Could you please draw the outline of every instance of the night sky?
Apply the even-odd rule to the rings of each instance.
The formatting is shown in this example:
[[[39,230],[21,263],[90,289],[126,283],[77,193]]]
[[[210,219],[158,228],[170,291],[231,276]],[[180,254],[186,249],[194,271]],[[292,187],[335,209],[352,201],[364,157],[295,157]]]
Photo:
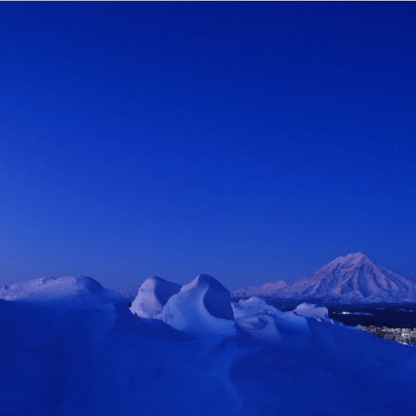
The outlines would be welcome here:
[[[282,279],[291,282],[310,273],[339,256],[359,251],[408,277],[416,279],[416,2],[281,3],[277,2],[133,3],[22,3],[0,3],[0,285],[46,276],[89,275],[105,286],[126,292],[135,290],[151,274],[184,284],[203,272],[212,275],[230,289]]]

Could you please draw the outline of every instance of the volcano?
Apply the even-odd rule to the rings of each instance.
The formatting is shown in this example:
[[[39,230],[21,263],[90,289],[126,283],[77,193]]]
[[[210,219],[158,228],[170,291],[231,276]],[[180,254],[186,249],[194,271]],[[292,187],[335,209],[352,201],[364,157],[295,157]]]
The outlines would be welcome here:
[[[252,286],[249,294],[268,297],[302,299],[306,300],[311,299],[317,300],[319,299],[341,303],[393,303],[416,302],[416,283],[409,279],[375,261],[361,253],[355,253],[337,258],[308,276],[288,285],[278,289],[272,284],[265,284],[256,291]],[[241,294],[241,290],[237,290],[235,294]],[[267,286],[273,289],[267,292]]]

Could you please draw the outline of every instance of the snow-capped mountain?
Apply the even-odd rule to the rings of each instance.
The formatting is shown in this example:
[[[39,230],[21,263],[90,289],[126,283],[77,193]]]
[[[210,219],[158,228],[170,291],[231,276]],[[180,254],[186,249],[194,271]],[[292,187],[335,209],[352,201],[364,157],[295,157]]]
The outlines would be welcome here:
[[[278,294],[284,288],[289,285],[283,280],[278,281],[273,283],[267,283],[259,287],[256,286],[244,287],[233,292],[232,295],[234,297],[240,297],[263,296],[270,296],[274,294]]]
[[[242,295],[242,290],[236,291],[237,296],[250,296],[254,295],[300,299],[322,299],[342,303],[402,302],[416,302],[416,283],[373,260],[361,253],[354,253],[339,257],[320,269],[308,276],[282,288],[278,291],[270,283],[271,291],[264,290],[267,285],[262,286],[256,291],[252,288],[247,295]]]

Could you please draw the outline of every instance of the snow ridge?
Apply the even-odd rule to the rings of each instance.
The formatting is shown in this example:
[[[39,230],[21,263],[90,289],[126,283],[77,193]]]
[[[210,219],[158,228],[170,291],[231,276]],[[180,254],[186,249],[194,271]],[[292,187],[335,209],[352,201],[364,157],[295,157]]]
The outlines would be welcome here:
[[[55,302],[67,303],[78,302],[82,299],[92,302],[119,303],[124,303],[123,297],[117,292],[106,289],[97,281],[87,276],[68,276],[59,278],[49,277],[45,277],[25,282],[5,286],[0,289],[0,299],[7,300],[31,302],[38,302],[40,301],[44,303]]]
[[[288,285],[284,280],[280,280],[274,283],[267,283],[259,287],[256,286],[244,287],[233,292],[232,297],[241,297],[262,296],[269,296],[274,293],[278,293],[284,288],[288,286]]]
[[[133,301],[130,310],[135,314],[143,318],[154,318],[162,312],[164,305],[168,302],[169,298],[180,291],[181,286],[175,283],[169,282],[157,276],[151,276],[142,284],[135,299]]]
[[[173,328],[193,336],[220,336],[231,335],[235,333],[234,317],[231,305],[230,292],[214,278],[205,274],[201,274],[188,284],[182,287],[174,283],[169,282],[157,277],[152,277],[146,280],[140,288],[138,294],[131,307],[132,312],[142,318],[150,318],[162,320]]]

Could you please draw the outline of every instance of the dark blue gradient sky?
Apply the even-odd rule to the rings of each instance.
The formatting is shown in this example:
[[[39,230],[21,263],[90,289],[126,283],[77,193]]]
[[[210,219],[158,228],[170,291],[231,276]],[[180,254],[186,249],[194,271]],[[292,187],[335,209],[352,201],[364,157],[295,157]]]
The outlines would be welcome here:
[[[416,6],[414,2],[285,3],[171,3],[19,3],[0,3],[0,285],[38,277],[84,274],[95,278],[108,287],[124,291],[135,290],[145,277],[154,274],[183,284],[202,272],[215,276],[229,289],[283,279],[289,282],[308,274],[340,255],[359,251],[409,277],[416,278],[415,174],[416,138]]]

